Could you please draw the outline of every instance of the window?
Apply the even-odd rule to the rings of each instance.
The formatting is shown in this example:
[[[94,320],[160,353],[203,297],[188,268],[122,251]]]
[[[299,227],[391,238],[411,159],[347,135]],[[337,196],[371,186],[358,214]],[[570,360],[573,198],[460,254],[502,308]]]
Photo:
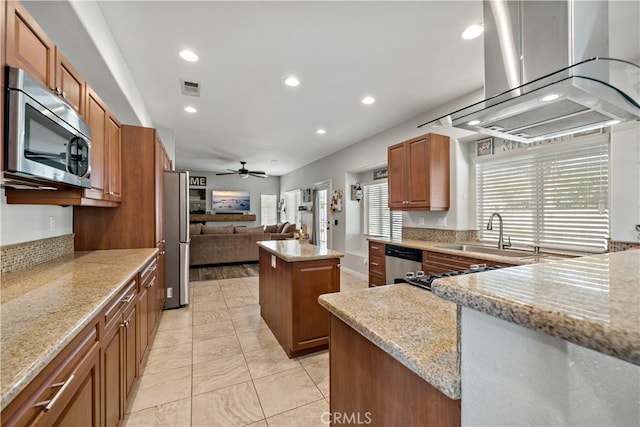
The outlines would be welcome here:
[[[609,232],[608,183],[609,171],[609,147],[607,139],[601,136],[586,141],[532,148],[521,154],[502,159],[485,161],[478,159],[476,164],[477,202],[477,227],[480,241],[497,242],[499,228],[496,220],[492,231],[485,230],[490,216],[493,212],[500,213],[504,221],[504,237],[510,236],[513,244],[517,246],[538,246],[548,248],[581,250],[592,252],[602,252],[606,251]]]
[[[271,225],[277,223],[277,200],[276,195],[266,194],[261,194],[261,225]]]
[[[370,236],[395,239],[400,239],[402,236],[402,211],[389,211],[388,204],[388,186],[386,181],[381,183],[369,184],[364,184],[365,222],[365,234]]]
[[[297,207],[301,204],[301,190],[293,190],[285,192],[285,201],[286,221],[292,224],[300,225],[299,218],[300,220],[300,215]]]

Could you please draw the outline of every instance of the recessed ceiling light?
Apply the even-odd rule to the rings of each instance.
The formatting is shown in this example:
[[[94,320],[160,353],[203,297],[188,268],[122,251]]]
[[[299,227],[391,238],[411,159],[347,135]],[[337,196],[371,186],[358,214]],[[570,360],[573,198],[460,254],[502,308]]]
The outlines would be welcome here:
[[[299,86],[300,82],[296,77],[290,76],[292,77],[288,77],[284,82],[287,86],[294,87]]]
[[[324,129],[319,129],[315,132],[318,134],[322,135],[326,134],[326,130]]]
[[[618,120],[612,120],[604,124],[607,126],[611,126],[617,124],[618,124],[622,121]]]
[[[474,39],[480,36],[483,32],[483,26],[479,24],[473,24],[465,29],[462,34],[462,38],[466,40],[469,40]]]
[[[372,104],[376,101],[375,100],[374,98],[370,96],[365,96],[361,101],[362,103],[367,105]]]
[[[559,98],[559,95],[557,94],[550,94],[546,96],[545,96],[541,99],[543,102],[547,102],[552,101]]]
[[[192,51],[188,50],[184,50],[179,53],[179,54],[181,58],[185,60],[191,62],[195,62],[199,60],[198,56]]]
[[[473,120],[469,122],[468,121],[468,125],[473,126],[480,124],[480,120]]]
[[[191,106],[188,106],[184,108],[184,111],[190,113],[196,113],[197,111],[197,109]]]

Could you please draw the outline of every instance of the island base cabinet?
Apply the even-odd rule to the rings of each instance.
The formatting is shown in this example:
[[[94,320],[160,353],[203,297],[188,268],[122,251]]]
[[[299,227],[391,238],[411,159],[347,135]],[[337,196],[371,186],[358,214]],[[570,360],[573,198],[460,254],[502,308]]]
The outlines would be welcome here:
[[[323,349],[328,347],[329,320],[328,313],[318,302],[318,297],[324,293],[340,292],[340,273],[337,259],[326,259],[292,262],[287,262],[263,249],[260,249],[259,300],[261,308],[261,315],[287,354],[291,358]]]
[[[450,399],[406,367],[333,315],[330,315],[330,409],[332,425],[407,426],[461,426],[461,401]]]

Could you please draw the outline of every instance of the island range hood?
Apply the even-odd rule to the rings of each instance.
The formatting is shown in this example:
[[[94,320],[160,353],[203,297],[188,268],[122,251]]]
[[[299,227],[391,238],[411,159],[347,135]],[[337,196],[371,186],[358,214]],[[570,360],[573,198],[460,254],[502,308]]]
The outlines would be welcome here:
[[[640,118],[640,66],[624,60],[609,58],[609,4],[605,1],[512,1],[484,0],[484,30],[485,93],[487,99],[423,124],[418,127],[436,126],[450,121],[452,126],[514,141],[528,143],[594,129]]]

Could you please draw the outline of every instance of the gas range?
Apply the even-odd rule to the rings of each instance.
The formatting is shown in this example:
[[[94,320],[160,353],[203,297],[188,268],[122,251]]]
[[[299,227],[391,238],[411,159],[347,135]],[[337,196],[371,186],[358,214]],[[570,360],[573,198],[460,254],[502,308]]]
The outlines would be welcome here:
[[[436,274],[421,276],[423,277],[403,277],[394,279],[394,283],[405,283],[431,291],[431,283],[436,279],[480,272],[489,271],[502,268],[501,266],[488,266],[485,264],[479,264],[477,265],[471,265],[469,269],[465,270],[459,270]]]

